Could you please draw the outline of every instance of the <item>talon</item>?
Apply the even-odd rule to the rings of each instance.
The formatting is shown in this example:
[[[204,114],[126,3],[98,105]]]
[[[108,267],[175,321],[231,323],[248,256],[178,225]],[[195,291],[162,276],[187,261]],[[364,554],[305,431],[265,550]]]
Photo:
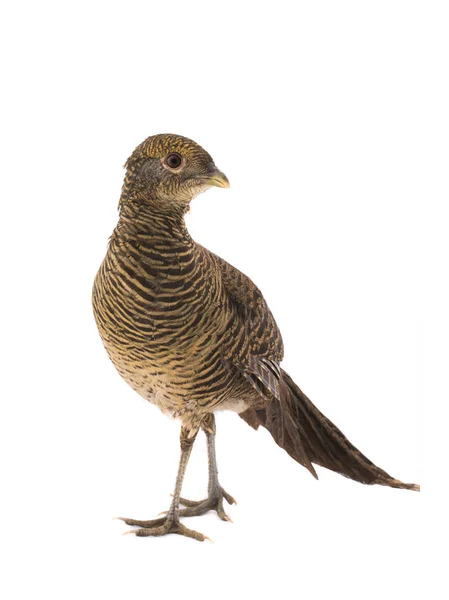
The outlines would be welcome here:
[[[179,501],[180,505],[182,505],[190,508],[191,507],[196,507],[205,502],[205,500],[197,501],[189,500],[184,498],[180,498]]]
[[[221,488],[219,487],[216,489],[210,489],[208,498],[200,501],[194,501],[182,498],[180,498],[180,504],[188,508],[182,509],[179,514],[182,517],[200,516],[211,510],[215,510],[221,519],[233,523],[232,519],[223,511],[223,497],[227,500],[229,504],[236,503],[234,499]]]
[[[226,514],[222,514],[224,515],[219,515],[221,519],[228,522],[233,523],[233,520]]]
[[[164,519],[155,519],[148,521],[139,521],[131,519],[120,519],[129,525],[139,527],[138,529],[125,531],[122,535],[134,534],[137,537],[160,536],[166,535],[170,533],[177,534],[192,538],[202,542],[206,539],[213,541],[208,537],[196,531],[189,529],[179,522],[177,517],[170,516]]]
[[[224,490],[222,488],[222,494],[223,496],[230,505],[234,505],[233,504],[237,505],[237,501],[229,494]]]

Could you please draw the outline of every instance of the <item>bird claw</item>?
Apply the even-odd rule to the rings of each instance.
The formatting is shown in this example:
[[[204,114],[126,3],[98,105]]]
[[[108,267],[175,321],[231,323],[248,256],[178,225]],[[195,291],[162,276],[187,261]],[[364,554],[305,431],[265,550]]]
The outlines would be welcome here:
[[[223,496],[230,505],[234,505],[233,504],[237,505],[237,501],[229,494],[225,491],[226,490],[221,489]]]
[[[179,514],[184,517],[193,516],[200,516],[211,510],[215,510],[221,520],[233,523],[231,518],[226,513],[223,508],[223,498],[230,504],[236,504],[235,499],[226,492],[219,486],[215,491],[212,491],[208,498],[203,500],[197,501],[189,500],[181,497],[179,503],[186,508],[181,509]]]
[[[219,514],[219,517],[223,520],[228,522],[233,523],[233,521],[227,514],[223,512],[222,514]]]
[[[179,502],[180,504],[186,507],[195,507],[200,505],[207,501],[212,500],[219,499],[223,500],[223,498],[231,505],[237,505],[237,501],[228,493],[224,489],[219,486],[210,493],[208,498],[204,500],[191,500],[180,497]]]
[[[152,521],[139,521],[131,519],[122,519],[126,524],[138,527],[138,529],[126,531],[123,535],[135,534],[138,537],[160,536],[172,533],[180,535],[201,541],[207,540],[213,542],[209,537],[201,533],[186,527],[176,518],[168,518],[164,519],[156,519]]]

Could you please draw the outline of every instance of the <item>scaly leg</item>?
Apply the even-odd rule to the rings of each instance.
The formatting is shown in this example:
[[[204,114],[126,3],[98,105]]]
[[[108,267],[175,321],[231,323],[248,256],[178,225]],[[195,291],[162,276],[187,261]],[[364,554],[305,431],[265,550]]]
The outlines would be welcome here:
[[[193,501],[182,498],[179,499],[180,504],[186,507],[180,510],[180,516],[197,516],[202,515],[211,510],[216,510],[218,515],[223,520],[232,521],[225,512],[223,508],[223,498],[230,504],[235,504],[236,500],[224,490],[219,483],[215,447],[215,440],[216,428],[214,415],[211,413],[203,424],[202,427],[205,432],[207,437],[209,477],[208,490],[208,498],[200,501]]]
[[[193,538],[197,540],[202,541],[209,538],[203,534],[187,528],[179,521],[180,512],[179,507],[182,485],[186,468],[196,436],[198,430],[193,432],[182,427],[180,439],[181,443],[181,454],[172,503],[165,517],[146,521],[125,518],[121,518],[127,525],[139,527],[139,529],[130,531],[127,533],[133,533],[137,536],[143,537],[148,536],[161,536],[170,533],[174,533]]]

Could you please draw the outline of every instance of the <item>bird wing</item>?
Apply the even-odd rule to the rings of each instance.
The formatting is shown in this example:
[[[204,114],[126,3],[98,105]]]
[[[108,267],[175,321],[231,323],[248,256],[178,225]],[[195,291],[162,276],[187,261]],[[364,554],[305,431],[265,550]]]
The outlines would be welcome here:
[[[258,392],[264,396],[279,398],[279,384],[281,373],[279,364],[283,357],[284,351],[282,337],[276,322],[262,294],[255,284],[247,276],[218,256],[214,255],[221,277],[222,283],[230,308],[229,336],[230,344],[226,357],[229,362],[236,367]]]

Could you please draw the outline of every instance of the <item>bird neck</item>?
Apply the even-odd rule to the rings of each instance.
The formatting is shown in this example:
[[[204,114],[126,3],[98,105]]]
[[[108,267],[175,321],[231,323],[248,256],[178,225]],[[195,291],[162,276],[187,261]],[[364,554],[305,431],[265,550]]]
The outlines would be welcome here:
[[[120,209],[120,217],[114,234],[123,239],[134,240],[141,244],[146,241],[163,241],[167,244],[185,246],[194,244],[185,224],[184,216],[188,207],[181,204],[175,203],[161,207],[160,203],[154,202],[147,198],[143,199],[135,198],[126,202]]]

